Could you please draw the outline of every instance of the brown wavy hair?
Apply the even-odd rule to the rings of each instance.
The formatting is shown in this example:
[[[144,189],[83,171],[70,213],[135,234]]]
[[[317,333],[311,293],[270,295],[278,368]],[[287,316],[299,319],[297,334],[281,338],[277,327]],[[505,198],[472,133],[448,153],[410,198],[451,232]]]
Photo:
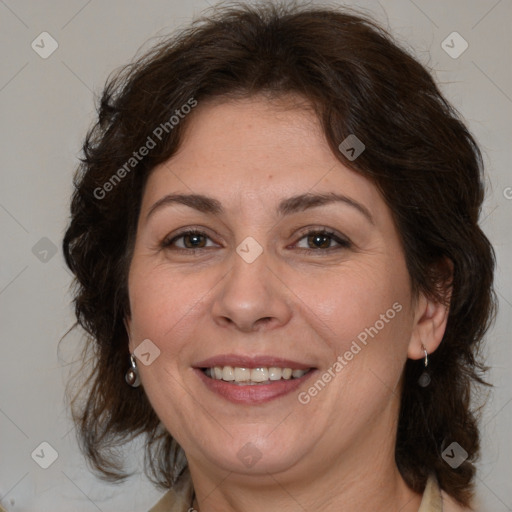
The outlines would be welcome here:
[[[129,364],[128,339],[123,319],[129,315],[127,276],[144,185],[152,169],[175,154],[192,113],[163,135],[151,151],[113,183],[112,179],[154,131],[193,98],[198,102],[213,97],[237,98],[260,94],[276,97],[297,93],[313,105],[333,154],[345,165],[367,177],[378,187],[392,212],[401,237],[413,289],[441,302],[451,290],[449,318],[442,344],[429,358],[430,385],[418,386],[423,361],[406,361],[396,442],[396,463],[405,481],[415,492],[422,492],[429,474],[435,472],[441,487],[463,505],[470,504],[479,445],[478,410],[471,402],[475,389],[483,389],[485,371],[479,346],[495,315],[497,303],[493,286],[495,259],[494,250],[478,224],[484,193],[483,163],[480,150],[455,108],[444,98],[429,71],[367,15],[353,9],[302,5],[294,3],[275,3],[256,6],[233,4],[219,6],[181,31],[156,43],[150,50],[108,78],[98,106],[98,119],[85,138],[81,162],[75,176],[70,221],[62,244],[66,262],[75,276],[74,300],[77,322],[87,333],[81,375],[89,371],[81,385],[72,387],[72,409],[80,446],[92,466],[106,479],[117,482],[128,476],[121,446],[140,435],[145,441],[145,472],[161,488],[171,488],[179,472],[178,460],[183,451],[164,428],[141,387],[133,390],[123,379]],[[351,133],[365,143],[366,150],[354,161],[347,160],[337,147]],[[440,456],[454,440],[468,452],[468,459],[454,470]],[[111,179],[107,194],[99,193]]]

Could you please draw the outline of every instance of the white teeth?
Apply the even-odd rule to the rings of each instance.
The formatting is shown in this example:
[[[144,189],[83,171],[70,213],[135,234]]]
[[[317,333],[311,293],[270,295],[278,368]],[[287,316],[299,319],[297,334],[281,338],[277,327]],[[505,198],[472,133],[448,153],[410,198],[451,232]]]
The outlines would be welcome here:
[[[246,382],[251,380],[251,370],[247,368],[235,367],[234,370],[234,380],[237,382]]]
[[[230,366],[224,366],[222,370],[222,380],[227,381],[234,381],[235,379],[233,368]]]
[[[262,367],[252,369],[241,367],[223,366],[225,367],[215,366],[215,367],[206,369],[205,374],[209,377],[215,380],[221,380],[238,383],[247,385],[261,383],[267,383],[270,381],[277,381],[282,379],[287,380],[294,378],[299,378],[305,375],[309,370],[273,367],[268,368]]]
[[[277,367],[270,367],[269,370],[269,380],[273,381],[276,380],[280,380],[282,376],[282,369]]]
[[[269,380],[269,370],[266,368],[255,368],[250,371],[251,376],[250,379],[254,382],[264,382]]]

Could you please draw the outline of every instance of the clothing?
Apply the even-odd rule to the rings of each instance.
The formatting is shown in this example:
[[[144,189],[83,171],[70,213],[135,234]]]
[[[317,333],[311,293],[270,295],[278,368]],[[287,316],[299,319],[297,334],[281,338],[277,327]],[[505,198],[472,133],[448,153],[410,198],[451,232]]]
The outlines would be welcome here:
[[[183,472],[172,489],[167,492],[160,500],[149,512],[193,512],[193,505],[194,491],[188,468],[183,471]],[[438,485],[437,479],[432,475],[428,480],[418,512],[442,512],[443,510],[441,490]]]

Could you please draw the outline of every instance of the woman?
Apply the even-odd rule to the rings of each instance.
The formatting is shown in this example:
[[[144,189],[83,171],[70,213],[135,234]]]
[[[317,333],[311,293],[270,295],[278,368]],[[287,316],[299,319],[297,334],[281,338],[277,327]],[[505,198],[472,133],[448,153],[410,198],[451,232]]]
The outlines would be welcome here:
[[[477,223],[483,196],[481,154],[472,136],[439,91],[429,73],[371,20],[347,10],[289,5],[254,7],[239,5],[221,9],[158,46],[110,80],[102,96],[98,121],[87,137],[71,209],[72,218],[63,242],[67,263],[78,279],[75,300],[78,323],[87,330],[94,360],[89,380],[72,404],[83,451],[105,478],[121,480],[127,473],[111,449],[138,435],[145,435],[147,474],[168,492],[151,511],[368,510],[413,512],[470,510],[479,437],[476,417],[468,398],[474,385],[483,383],[478,349],[496,308],[493,288],[494,252]]]

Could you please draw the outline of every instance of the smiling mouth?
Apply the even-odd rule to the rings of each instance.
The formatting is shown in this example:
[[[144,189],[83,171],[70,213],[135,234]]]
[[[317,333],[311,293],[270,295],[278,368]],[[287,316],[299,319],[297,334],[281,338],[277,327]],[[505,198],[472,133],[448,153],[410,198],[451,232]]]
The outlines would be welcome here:
[[[275,367],[265,367],[249,368],[229,366],[215,366],[208,368],[201,368],[201,371],[208,377],[214,380],[219,380],[242,386],[267,385],[278,381],[299,379],[310,372],[313,368],[299,369]]]

